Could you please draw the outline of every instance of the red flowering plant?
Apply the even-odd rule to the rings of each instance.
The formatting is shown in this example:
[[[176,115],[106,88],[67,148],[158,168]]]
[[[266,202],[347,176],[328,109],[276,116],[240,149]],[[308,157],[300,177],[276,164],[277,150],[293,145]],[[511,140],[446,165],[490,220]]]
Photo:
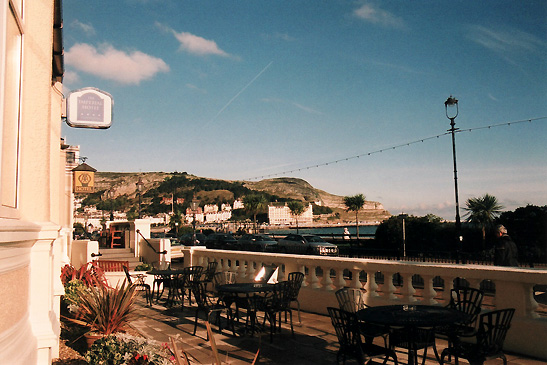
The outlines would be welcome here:
[[[61,270],[61,280],[62,284],[66,286],[70,282],[74,280],[78,280],[82,282],[85,286],[90,287],[94,287],[103,286],[108,287],[108,283],[104,271],[94,262],[88,262],[77,269],[73,266],[67,263]]]

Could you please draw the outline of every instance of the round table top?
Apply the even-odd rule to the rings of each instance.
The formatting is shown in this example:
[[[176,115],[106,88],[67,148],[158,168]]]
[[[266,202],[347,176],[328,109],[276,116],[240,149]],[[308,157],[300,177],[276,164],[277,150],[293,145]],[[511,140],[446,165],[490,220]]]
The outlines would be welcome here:
[[[273,284],[261,283],[256,283],[250,282],[252,283],[241,283],[227,284],[219,285],[217,288],[218,291],[228,293],[244,293],[242,294],[250,293],[265,292],[273,290]]]
[[[155,269],[148,271],[145,273],[152,275],[162,275],[167,276],[181,274],[182,272],[182,270],[178,269]]]
[[[364,322],[393,326],[433,327],[447,325],[465,320],[468,315],[458,310],[439,306],[419,305],[390,305],[388,306],[379,306],[366,308],[358,311],[357,314],[358,319]]]

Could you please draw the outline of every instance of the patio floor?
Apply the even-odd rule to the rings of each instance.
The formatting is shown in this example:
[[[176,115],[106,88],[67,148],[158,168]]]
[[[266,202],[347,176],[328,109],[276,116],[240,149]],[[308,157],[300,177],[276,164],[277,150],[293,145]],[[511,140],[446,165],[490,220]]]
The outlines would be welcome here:
[[[289,323],[283,323],[281,333],[276,333],[271,344],[268,330],[253,336],[246,334],[233,336],[231,330],[225,329],[220,334],[216,325],[212,325],[215,341],[223,364],[251,364],[258,350],[259,352],[256,364],[336,364],[336,355],[338,348],[338,342],[328,316],[305,312],[301,312],[302,325],[298,324],[297,312],[293,310],[293,318],[295,337],[291,336]],[[169,343],[170,337],[178,338],[178,346],[184,350],[188,355],[192,364],[212,364],[212,354],[210,342],[206,340],[207,336],[203,312],[201,313],[196,335],[193,335],[195,308],[186,306],[182,311],[180,305],[172,308],[166,308],[161,301],[151,307],[146,307],[144,299],[141,295],[137,303],[139,307],[137,311],[137,317],[131,322],[131,326],[147,338]],[[546,364],[545,361],[534,360],[514,354],[506,353],[509,364],[526,365]],[[407,364],[406,353],[404,349],[396,349],[399,364]],[[427,356],[426,364],[438,364],[430,347]],[[436,340],[439,352],[446,347],[446,341]],[[486,364],[502,364],[501,359],[487,361]],[[347,364],[356,364],[355,360],[349,359]],[[377,344],[384,344],[380,338]],[[387,364],[394,364],[390,359]],[[466,364],[465,359],[461,363]]]

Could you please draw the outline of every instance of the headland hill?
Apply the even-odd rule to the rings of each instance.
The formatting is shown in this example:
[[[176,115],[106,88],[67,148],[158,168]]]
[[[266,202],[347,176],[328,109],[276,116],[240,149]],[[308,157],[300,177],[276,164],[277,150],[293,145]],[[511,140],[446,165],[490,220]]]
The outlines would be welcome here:
[[[355,224],[355,212],[347,212],[343,201],[344,197],[326,192],[315,188],[303,179],[286,177],[274,178],[254,181],[223,180],[200,177],[184,172],[95,172],[95,193],[76,196],[84,199],[84,205],[95,206],[99,209],[110,210],[113,204],[116,211],[129,211],[138,206],[139,193],[137,187],[138,180],[142,180],[141,205],[143,213],[150,216],[163,213],[171,213],[173,209],[184,212],[193,199],[197,199],[202,207],[206,204],[230,204],[248,194],[259,193],[265,195],[267,201],[280,203],[291,200],[299,200],[313,205],[314,218],[313,227],[336,224]],[[363,208],[358,212],[359,225],[378,224],[392,215],[384,208],[381,202],[366,200]]]

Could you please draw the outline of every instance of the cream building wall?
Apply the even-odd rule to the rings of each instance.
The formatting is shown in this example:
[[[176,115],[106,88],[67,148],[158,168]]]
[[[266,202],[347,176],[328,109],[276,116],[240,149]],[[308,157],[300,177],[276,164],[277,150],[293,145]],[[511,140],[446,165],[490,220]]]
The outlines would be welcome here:
[[[62,56],[54,59],[53,48],[59,49],[63,42],[59,31],[54,32],[54,22],[60,23],[60,0],[0,0],[0,159],[0,293],[0,364],[49,364],[58,354],[59,333],[59,304],[63,289],[60,280],[60,268],[66,257],[71,231],[71,192],[66,188],[70,180],[65,172],[66,154],[61,150],[62,80]],[[52,66],[61,64],[61,69]]]
[[[292,214],[289,208],[286,204],[281,205],[279,204],[269,204],[268,207],[268,217],[270,225],[291,225],[296,223],[296,217],[292,215]],[[305,211],[298,217],[298,224],[308,224],[313,222],[313,209],[312,204],[309,204]]]

